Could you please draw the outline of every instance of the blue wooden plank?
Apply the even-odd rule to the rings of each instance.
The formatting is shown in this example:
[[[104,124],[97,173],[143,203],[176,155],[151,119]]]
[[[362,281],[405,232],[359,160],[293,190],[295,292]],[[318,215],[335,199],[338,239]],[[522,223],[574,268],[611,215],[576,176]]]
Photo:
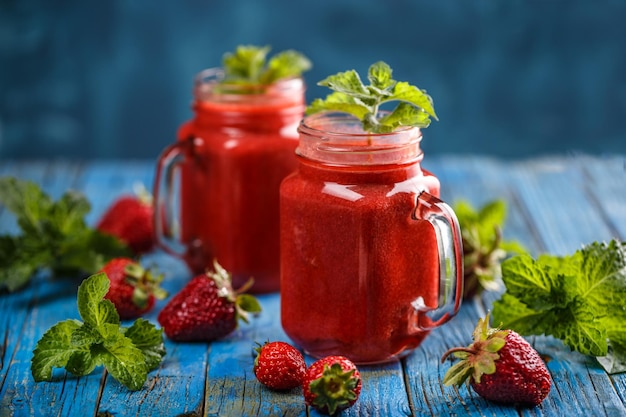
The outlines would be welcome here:
[[[542,238],[544,247],[547,252],[557,255],[565,255],[573,252],[583,245],[594,241],[611,240],[612,232],[605,222],[585,187],[585,181],[583,173],[574,158],[546,158],[528,161],[511,172],[511,183],[516,187],[529,215],[533,219],[537,232]]]
[[[343,415],[350,416],[378,416],[382,417],[389,416],[404,416],[411,415],[411,406],[403,375],[403,364],[401,359],[387,364],[372,366],[360,366],[359,370],[362,376],[362,392],[359,399],[352,408],[345,411]]]
[[[615,156],[599,158],[586,157],[582,156],[576,159],[580,168],[586,175],[586,179],[587,193],[593,196],[593,200],[598,210],[604,217],[615,237],[626,240],[626,156]]]
[[[626,404],[626,373],[617,374],[611,375],[611,380],[613,384],[613,388],[623,403]]]
[[[618,416],[626,416],[626,408],[615,391],[610,379],[594,358],[572,352],[558,340],[548,337],[536,337],[534,343],[535,347],[547,358],[547,365],[553,379],[554,385],[548,400],[548,405],[555,408],[552,414],[560,412],[564,415],[578,415],[585,410],[593,410],[597,415]]]
[[[36,286],[32,285],[27,288],[10,295],[0,293],[0,340],[2,341],[0,353],[0,397],[2,400],[0,409],[11,406],[9,404],[5,404],[4,401],[14,401],[10,396],[3,394],[8,371],[16,353],[20,348],[19,340],[23,332],[28,330],[23,328],[22,324],[26,322],[30,312],[28,306],[32,304],[32,301],[35,295]]]

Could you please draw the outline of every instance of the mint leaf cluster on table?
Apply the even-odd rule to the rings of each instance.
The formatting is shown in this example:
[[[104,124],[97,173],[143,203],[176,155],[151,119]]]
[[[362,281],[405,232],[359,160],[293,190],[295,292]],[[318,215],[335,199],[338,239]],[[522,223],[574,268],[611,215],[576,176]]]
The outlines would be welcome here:
[[[138,390],[144,385],[148,373],[159,365],[165,353],[162,331],[144,319],[138,319],[128,328],[121,326],[119,316],[112,302],[104,298],[109,289],[110,283],[105,273],[99,273],[89,277],[79,286],[77,300],[79,314],[83,321],[71,319],[60,322],[50,328],[37,343],[31,363],[31,371],[35,381],[51,381],[53,377],[53,368],[63,368],[75,375],[80,376],[90,374],[97,366],[104,366],[110,375],[131,390]]]
[[[67,191],[55,202],[33,182],[20,180],[12,177],[1,177],[0,182],[0,204],[16,216],[21,233],[16,235],[0,235],[0,290],[5,288],[12,292],[25,285],[38,270],[49,269],[53,275],[75,275],[81,272],[90,272],[97,271],[110,259],[120,256],[130,256],[130,251],[126,245],[117,238],[100,232],[88,226],[84,219],[91,209],[89,202],[82,194],[74,191]]]
[[[308,70],[312,67],[311,61],[307,57],[301,53],[293,50],[286,50],[275,55],[268,60],[268,55],[271,49],[269,46],[260,47],[252,45],[241,45],[236,48],[235,52],[229,52],[224,54],[222,62],[224,73],[224,78],[223,83],[245,84],[258,85],[266,85],[271,84],[281,79],[301,76],[302,73]]]
[[[433,105],[432,98],[423,90],[406,82],[400,82],[393,79],[391,66],[380,60],[369,67],[367,78],[371,84],[364,85],[359,75],[355,70],[351,70],[332,75],[319,82],[318,85],[328,87],[334,91],[324,99],[315,99],[307,109],[307,114],[312,114],[320,112],[339,112],[351,114],[361,121],[364,130],[373,133],[389,133],[403,126],[410,126],[424,128],[429,126],[432,118],[438,121]],[[381,113],[381,104],[400,101],[392,111],[385,113]]]
[[[626,254],[626,243],[613,240],[607,243],[594,242],[567,256],[542,255],[535,259],[528,255],[517,255],[502,263],[502,277],[507,291],[493,305],[493,321],[524,335],[550,335],[563,341],[565,345],[583,354],[595,356],[608,372],[626,372]]]

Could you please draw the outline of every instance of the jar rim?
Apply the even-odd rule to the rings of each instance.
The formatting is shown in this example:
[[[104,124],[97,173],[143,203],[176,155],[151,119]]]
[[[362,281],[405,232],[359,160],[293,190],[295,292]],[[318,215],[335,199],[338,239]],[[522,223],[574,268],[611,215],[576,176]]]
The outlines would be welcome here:
[[[365,131],[362,127],[361,121],[353,115],[347,113],[335,112],[330,111],[328,112],[322,112],[308,115],[301,120],[300,128],[313,134],[317,132],[326,136],[345,136],[369,138],[375,137],[383,140],[401,135],[417,135],[421,138],[421,128],[412,126],[401,126],[390,132],[374,133]],[[338,126],[346,127],[350,126],[350,130],[342,129],[333,130],[328,127],[334,128]],[[387,111],[380,111],[378,115],[384,115],[390,113]]]
[[[250,84],[222,83],[225,77],[225,73],[223,67],[214,67],[205,69],[196,74],[194,78],[194,85],[193,90],[195,99],[201,101],[238,102],[252,102],[260,98],[266,103],[270,99],[281,99],[291,96],[297,92],[304,92],[305,86],[304,81],[302,77],[290,77],[277,80],[269,84]]]
[[[391,132],[381,133],[366,132],[363,128],[360,120],[351,114],[332,112],[323,112],[307,116],[301,121],[298,128],[299,136],[299,144],[296,152],[299,156],[309,159],[336,165],[373,165],[402,164],[416,162],[422,159],[423,153],[419,145],[422,138],[421,130],[417,127],[411,126],[403,126]]]

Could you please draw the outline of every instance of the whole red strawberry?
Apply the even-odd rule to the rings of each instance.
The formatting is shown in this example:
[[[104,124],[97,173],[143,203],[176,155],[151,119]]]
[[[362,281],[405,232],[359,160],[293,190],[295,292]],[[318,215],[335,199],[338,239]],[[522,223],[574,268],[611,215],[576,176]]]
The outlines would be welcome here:
[[[128,245],[131,250],[136,254],[142,254],[151,251],[155,246],[155,236],[153,224],[153,210],[152,199],[150,194],[144,189],[137,191],[137,195],[126,195],[116,199],[103,215],[95,228],[101,232],[113,235]]]
[[[360,374],[354,363],[344,356],[328,356],[313,363],[307,370],[303,382],[303,391],[305,403],[320,412],[325,414],[332,415],[352,406],[358,399],[361,389],[362,382]]]
[[[257,313],[261,311],[260,303],[254,297],[243,293],[251,284],[251,282],[236,292],[232,287],[230,274],[215,261],[214,270],[194,277],[182,290],[173,297],[159,314],[158,319],[166,334],[173,341],[211,341],[226,336],[236,329],[239,319],[248,322],[249,313]]]
[[[540,404],[549,393],[551,386],[551,377],[543,361],[535,349],[523,338],[517,333],[511,330],[504,330],[489,328],[489,313],[484,319],[480,319],[473,335],[474,342],[466,348],[452,348],[443,355],[442,363],[450,353],[463,360],[450,368],[444,377],[444,385],[461,385],[469,376],[470,384],[476,393],[488,400],[502,403],[517,404],[521,406],[534,406]]]
[[[294,347],[287,343],[279,341],[275,341],[266,343],[256,349],[257,355],[254,362],[253,371],[258,380],[263,384],[271,389],[278,390],[287,390],[301,386],[306,370],[306,365],[303,355]]]
[[[156,299],[163,299],[168,295],[159,285],[163,278],[162,275],[155,275],[148,269],[144,269],[141,265],[129,258],[115,258],[108,262],[100,271],[106,273],[110,282],[110,288],[105,298],[110,300],[115,306],[121,319],[131,319],[136,318],[146,313],[152,309]]]

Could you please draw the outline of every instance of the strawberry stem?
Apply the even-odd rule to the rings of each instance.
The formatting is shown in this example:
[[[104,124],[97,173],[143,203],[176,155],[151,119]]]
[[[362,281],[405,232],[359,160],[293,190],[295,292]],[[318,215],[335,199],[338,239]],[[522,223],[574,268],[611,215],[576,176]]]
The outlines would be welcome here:
[[[467,347],[456,347],[450,349],[444,353],[441,359],[441,363],[444,363],[446,358],[451,354],[455,353],[456,352],[464,352],[470,354],[477,354],[478,350]]]

